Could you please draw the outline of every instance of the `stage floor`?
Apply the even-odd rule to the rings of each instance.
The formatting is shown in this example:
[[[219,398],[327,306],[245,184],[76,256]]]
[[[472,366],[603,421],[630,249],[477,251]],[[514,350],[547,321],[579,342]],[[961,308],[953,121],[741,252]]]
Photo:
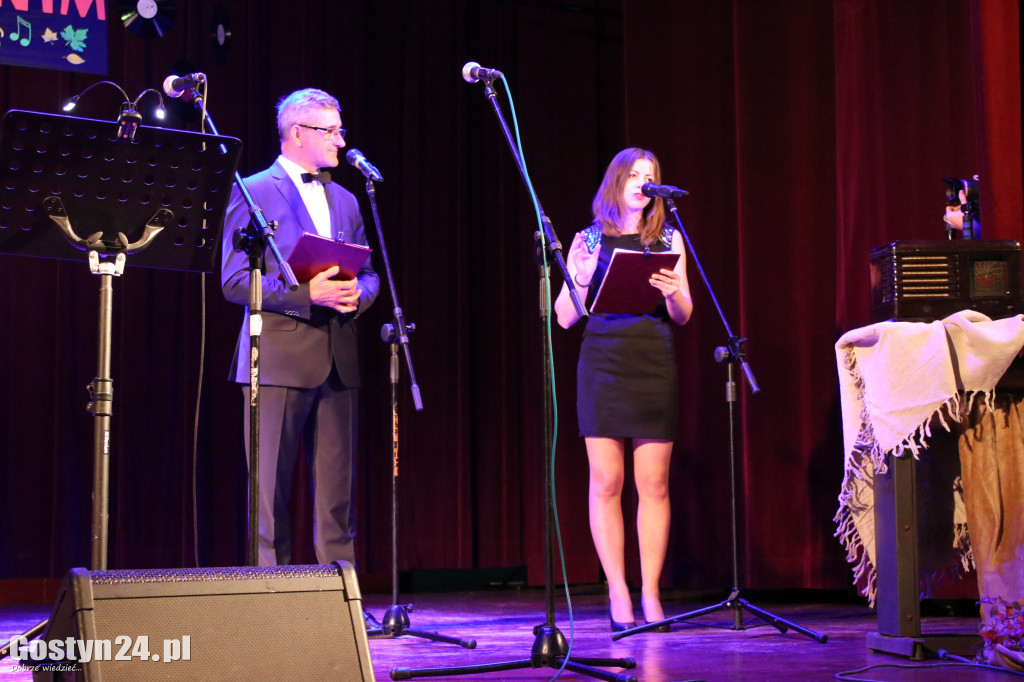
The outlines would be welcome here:
[[[723,681],[822,681],[838,679],[913,681],[956,679],[974,682],[1012,679],[1010,674],[931,658],[920,662],[868,650],[865,637],[877,629],[874,611],[861,605],[763,603],[747,596],[754,605],[792,623],[828,638],[825,644],[792,629],[784,633],[758,619],[748,620],[742,629],[734,630],[732,610],[718,611],[701,616],[696,623],[674,623],[670,633],[637,633],[613,642],[610,637],[606,601],[597,589],[573,595],[573,622],[569,618],[563,591],[556,594],[554,623],[568,640],[572,636],[573,656],[592,658],[632,658],[637,663],[633,669],[601,668],[609,673],[631,675],[642,682]],[[547,623],[546,599],[543,589],[504,590],[404,595],[401,601],[414,605],[409,614],[411,628],[477,642],[474,650],[412,636],[369,640],[371,660],[378,680],[389,680],[394,669],[450,668],[529,659],[535,639],[533,627]],[[0,642],[27,630],[48,616],[49,605],[0,606]],[[550,680],[557,674],[554,668],[528,666],[519,670],[470,674],[430,674],[428,678],[446,680]],[[949,633],[967,636],[977,633],[979,619],[960,616],[925,618],[922,629],[926,636]],[[717,602],[711,601],[696,603],[666,594],[666,614],[674,617]],[[365,594],[364,606],[379,619],[391,604],[391,594]],[[11,658],[0,660],[0,682],[31,679],[31,673],[14,670]],[[565,670],[558,680],[585,680],[594,678]],[[260,679],[258,662],[254,662],[252,679]],[[299,669],[293,679],[304,679]],[[413,679],[428,677],[417,673]]]

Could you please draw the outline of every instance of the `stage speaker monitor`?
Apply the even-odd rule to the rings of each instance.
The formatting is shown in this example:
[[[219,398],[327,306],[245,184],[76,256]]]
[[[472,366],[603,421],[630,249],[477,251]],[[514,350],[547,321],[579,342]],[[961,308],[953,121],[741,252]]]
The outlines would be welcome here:
[[[336,680],[362,682],[374,680],[362,611],[362,601],[353,567],[344,561],[325,565],[105,571],[90,572],[80,567],[69,571],[63,583],[44,634],[22,649],[20,665],[35,667],[34,680],[140,681],[151,680]],[[36,665],[44,649],[50,659],[48,664]],[[75,660],[68,656],[70,638]]]

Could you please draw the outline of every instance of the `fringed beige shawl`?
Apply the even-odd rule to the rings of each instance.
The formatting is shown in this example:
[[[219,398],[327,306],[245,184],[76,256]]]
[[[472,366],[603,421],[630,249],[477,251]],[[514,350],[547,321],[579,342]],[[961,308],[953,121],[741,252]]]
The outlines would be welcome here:
[[[875,604],[875,543],[873,503],[873,475],[884,472],[886,455],[918,457],[930,434],[929,424],[934,416],[949,431],[949,419],[960,422],[979,393],[990,407],[995,385],[1024,345],[1024,315],[994,321],[978,312],[966,310],[933,323],[882,322],[845,333],[836,344],[844,435],[845,471],[839,499],[836,536],[842,541],[853,568],[855,584],[861,585],[871,604]],[[968,560],[964,516],[956,520],[963,541],[963,556]]]

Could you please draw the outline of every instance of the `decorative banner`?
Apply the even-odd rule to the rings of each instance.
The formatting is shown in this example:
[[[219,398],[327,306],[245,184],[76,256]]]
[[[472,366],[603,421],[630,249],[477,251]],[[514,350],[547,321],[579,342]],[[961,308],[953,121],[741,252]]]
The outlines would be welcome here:
[[[0,0],[0,63],[21,66],[98,74],[107,74],[107,49],[106,0]]]

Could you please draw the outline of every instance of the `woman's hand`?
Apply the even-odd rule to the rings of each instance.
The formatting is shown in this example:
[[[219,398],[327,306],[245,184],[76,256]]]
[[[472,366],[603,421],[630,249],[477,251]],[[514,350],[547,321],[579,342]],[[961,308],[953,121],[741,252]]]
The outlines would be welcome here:
[[[587,295],[587,288],[591,283],[598,264],[600,249],[599,245],[591,254],[585,245],[582,232],[576,234],[569,250],[566,266],[570,278],[573,282],[568,281],[564,282],[554,304],[558,324],[564,328],[568,328],[579,320],[579,316],[573,303],[570,294],[573,289],[581,299],[585,300]]]
[[[676,271],[662,268],[658,273],[653,274],[649,280],[652,286],[658,289],[666,299],[676,293],[680,291],[681,277]]]
[[[600,253],[600,245],[591,253],[580,239],[580,242],[572,245],[568,266],[570,274],[579,288],[584,288],[588,287],[596,271]]]

